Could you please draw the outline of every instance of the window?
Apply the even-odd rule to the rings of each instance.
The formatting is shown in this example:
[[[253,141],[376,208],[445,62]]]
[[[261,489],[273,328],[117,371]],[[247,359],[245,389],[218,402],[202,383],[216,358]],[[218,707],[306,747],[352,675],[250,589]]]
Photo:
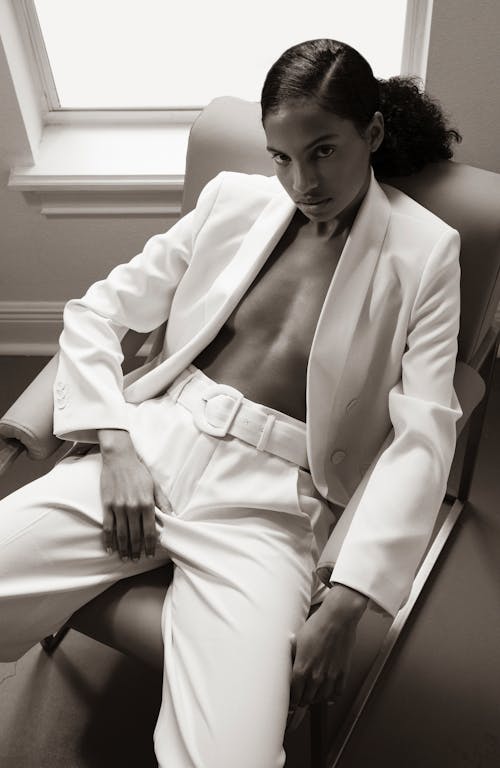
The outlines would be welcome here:
[[[387,77],[401,72],[406,9],[405,0],[306,0],[188,0],[66,0],[30,0],[37,15],[50,69],[46,74],[47,80],[53,79],[50,109],[200,109],[216,96],[227,94],[258,101],[266,71],[284,49],[302,40],[320,37],[331,37],[348,42],[363,53],[372,65],[377,76]]]
[[[3,0],[0,4],[0,30],[29,143],[29,152],[10,173],[9,186],[23,192],[37,192],[44,216],[147,215],[176,218],[180,213],[188,132],[200,109],[217,96],[226,95],[257,101],[267,69],[286,48],[305,39],[328,36],[348,42],[363,53],[379,77],[410,73],[424,76],[433,0],[280,0],[107,0]]]

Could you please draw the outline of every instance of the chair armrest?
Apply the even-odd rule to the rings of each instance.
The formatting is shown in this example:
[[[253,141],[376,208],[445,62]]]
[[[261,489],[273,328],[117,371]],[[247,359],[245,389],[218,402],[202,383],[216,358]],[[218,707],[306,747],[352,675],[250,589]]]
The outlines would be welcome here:
[[[41,371],[0,420],[0,475],[6,472],[9,467],[23,450],[27,451],[29,458],[36,460],[41,460],[53,455],[64,442],[53,434],[53,386],[57,372],[58,352]],[[121,342],[124,358],[128,359],[135,355],[149,335],[128,330]]]
[[[57,353],[18,398],[8,410],[0,421],[0,436],[9,445],[15,445],[15,441],[19,442],[26,450],[31,459],[43,459],[52,455],[63,442],[53,434],[53,393],[52,389],[57,369],[58,359]]]
[[[465,427],[472,413],[483,398],[485,393],[486,387],[485,383],[479,372],[467,364],[461,361],[457,361],[454,378],[454,388],[463,412],[462,417],[457,421],[456,428],[457,439],[464,427]]]
[[[6,473],[9,468],[23,451],[24,453],[25,447],[20,442],[14,439],[10,440],[5,440],[0,437],[0,476]]]

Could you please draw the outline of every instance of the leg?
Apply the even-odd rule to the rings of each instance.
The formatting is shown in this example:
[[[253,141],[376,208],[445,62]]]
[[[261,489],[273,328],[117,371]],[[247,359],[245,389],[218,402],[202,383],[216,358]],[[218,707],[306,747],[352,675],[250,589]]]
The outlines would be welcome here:
[[[176,499],[177,515],[165,520],[162,536],[175,565],[173,583],[166,597],[162,619],[165,650],[163,700],[155,732],[155,747],[160,768],[280,768],[285,762],[283,740],[288,710],[291,675],[291,639],[306,619],[310,606],[317,546],[310,523],[321,502],[296,487],[305,481],[297,468],[282,459],[262,453],[238,441],[220,441],[190,500]]]
[[[123,563],[115,552],[111,557],[105,553],[102,544],[102,509],[100,495],[101,458],[99,453],[92,453],[87,456],[62,460],[52,471],[0,501],[0,611],[2,618],[2,631],[0,635],[0,661],[13,661],[43,638],[55,632],[75,610],[119,579],[153,568],[168,560],[168,554],[159,547],[156,558],[149,560],[143,558],[137,563]]]

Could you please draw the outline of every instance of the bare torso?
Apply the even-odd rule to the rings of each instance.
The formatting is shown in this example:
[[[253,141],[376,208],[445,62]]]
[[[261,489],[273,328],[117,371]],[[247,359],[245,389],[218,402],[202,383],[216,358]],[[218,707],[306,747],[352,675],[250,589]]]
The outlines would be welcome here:
[[[302,214],[297,213],[273,252],[244,296],[210,345],[192,362],[216,381],[233,386],[250,399],[286,413],[302,421],[306,421],[306,376],[309,353],[321,309],[347,235],[325,238],[318,237]]]

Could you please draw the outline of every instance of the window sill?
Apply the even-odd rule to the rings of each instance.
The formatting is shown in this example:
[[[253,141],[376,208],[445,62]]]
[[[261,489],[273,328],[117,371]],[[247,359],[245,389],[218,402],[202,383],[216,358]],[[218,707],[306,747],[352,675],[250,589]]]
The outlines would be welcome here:
[[[181,206],[187,146],[191,122],[125,122],[116,120],[105,124],[81,121],[76,124],[45,124],[34,164],[28,167],[20,166],[11,169],[8,188],[24,193],[28,201],[38,205],[42,214],[48,216],[102,216],[126,215],[179,217]]]

